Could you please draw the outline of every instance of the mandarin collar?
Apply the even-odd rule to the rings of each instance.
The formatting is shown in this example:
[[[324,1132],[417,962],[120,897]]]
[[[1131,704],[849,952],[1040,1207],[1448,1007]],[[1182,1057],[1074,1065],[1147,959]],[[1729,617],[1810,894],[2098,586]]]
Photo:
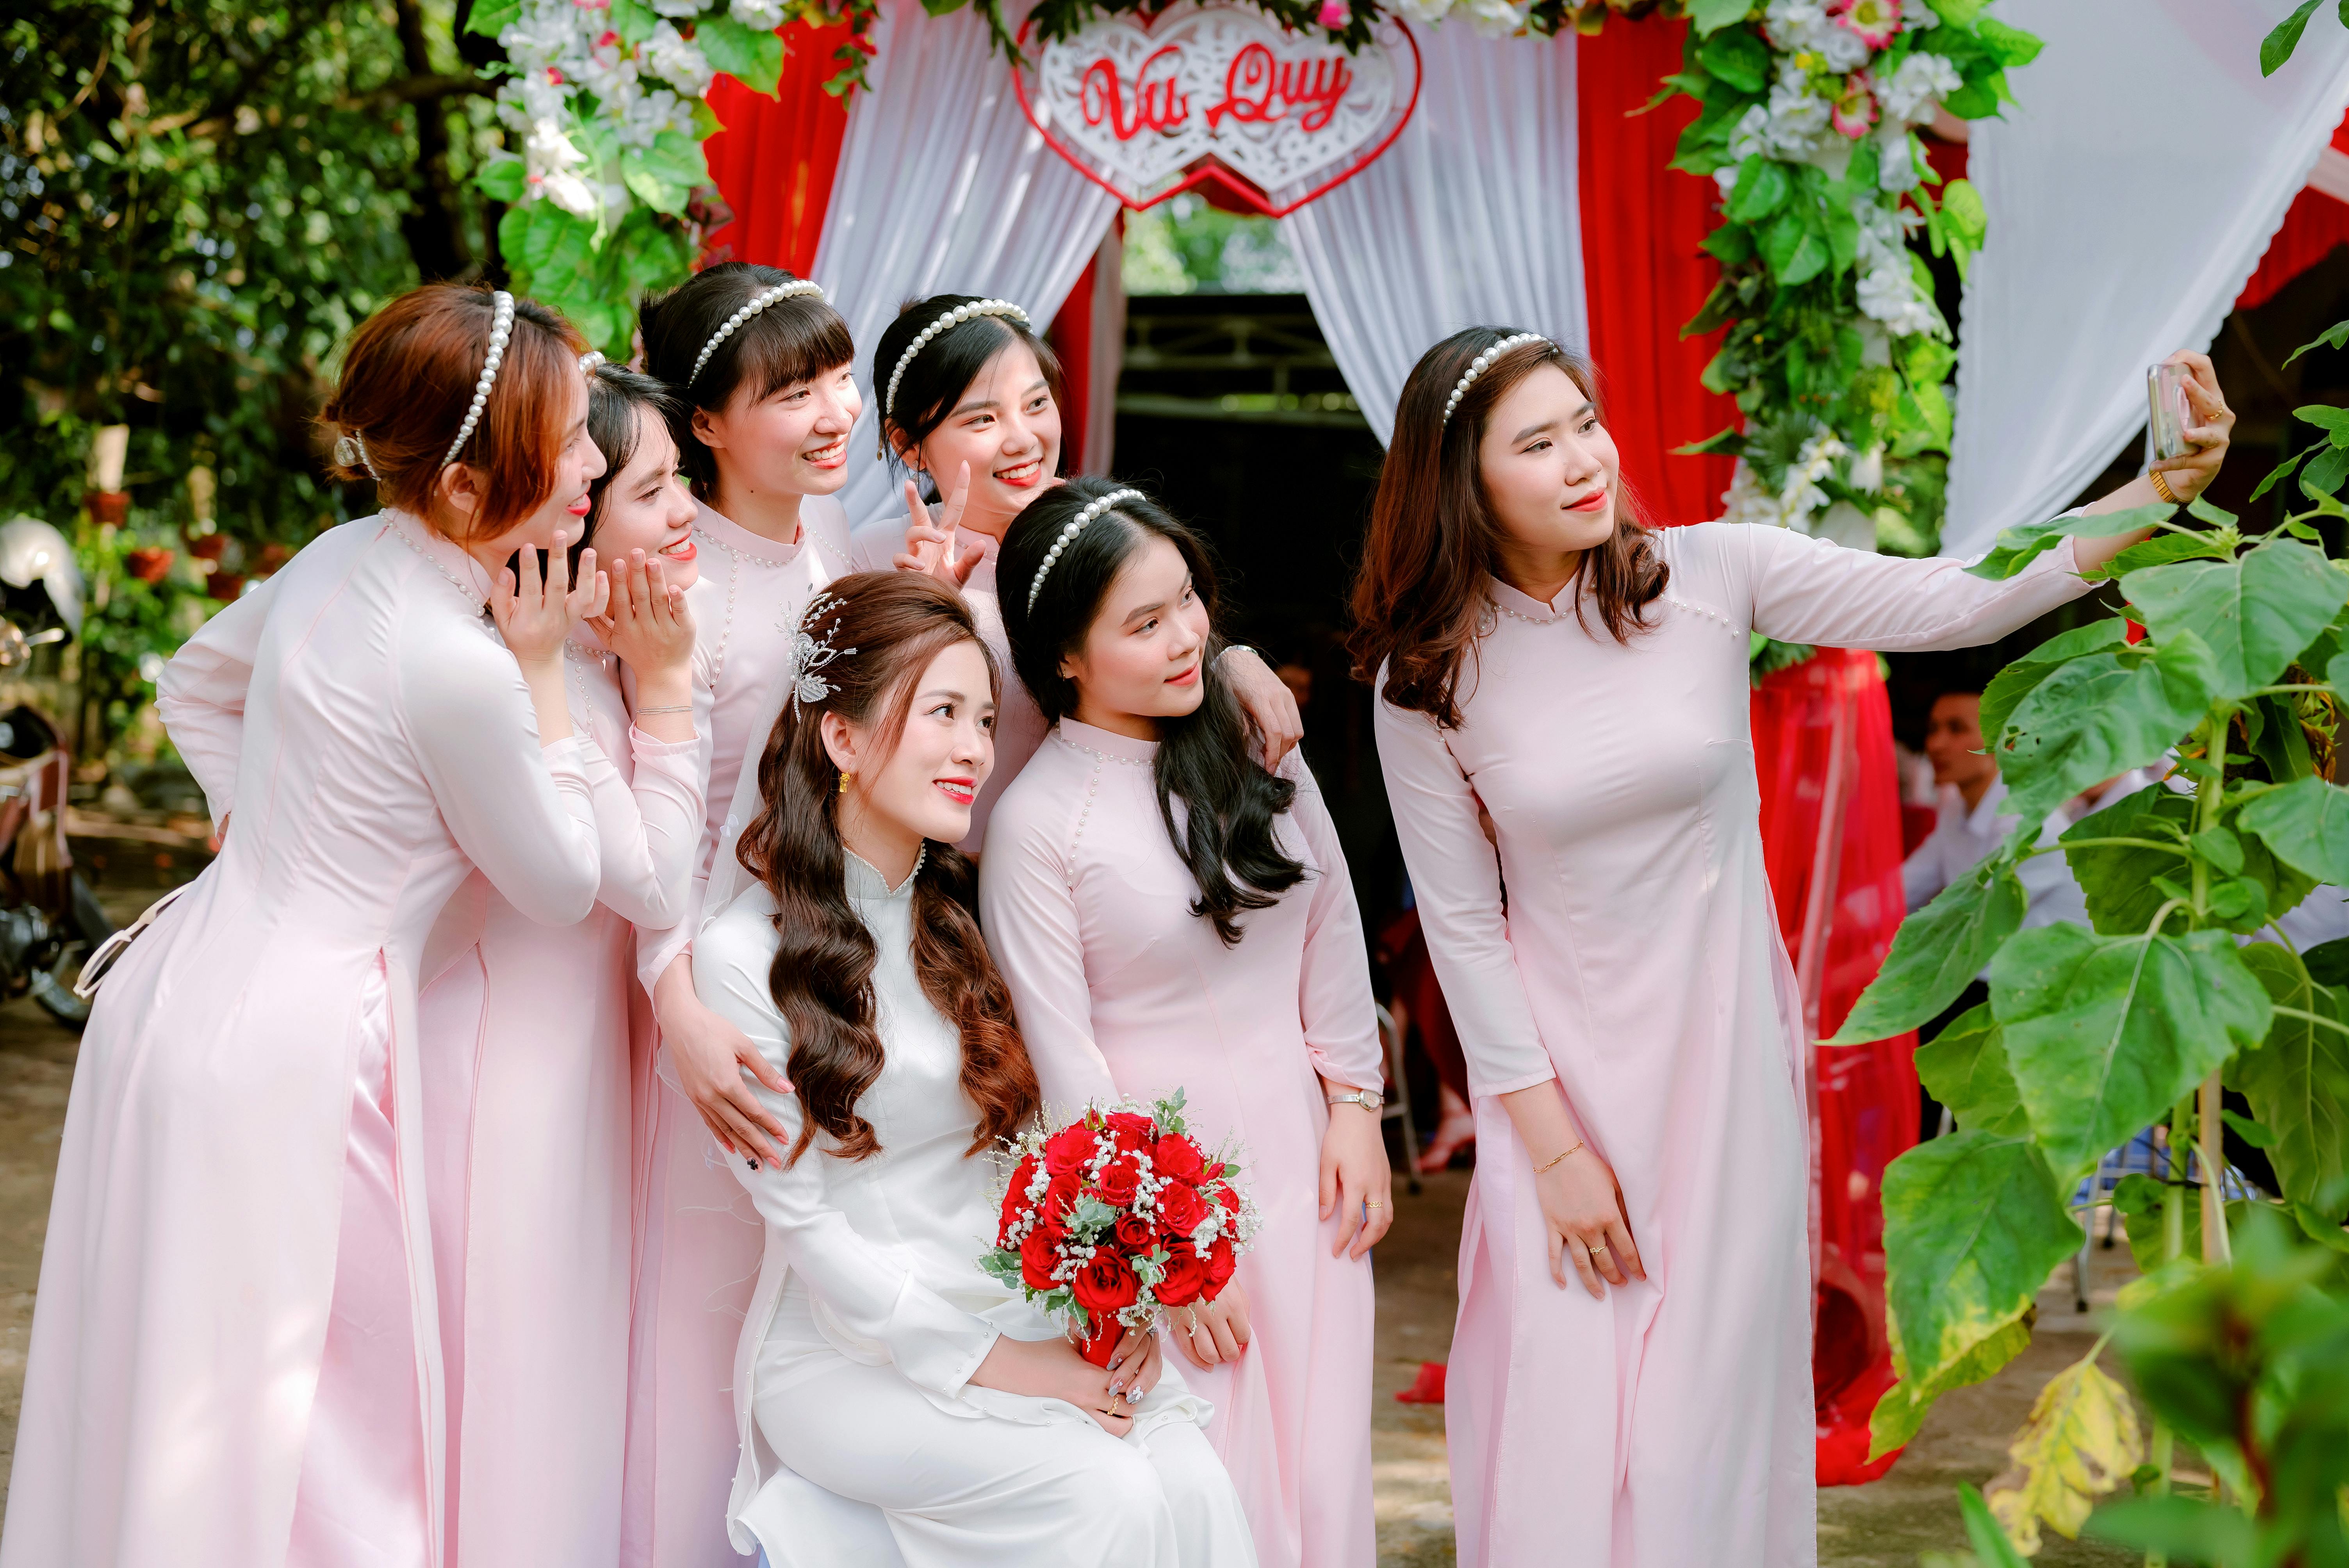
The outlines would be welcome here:
[[[811,532],[806,516],[801,517],[798,540],[786,545],[752,531],[719,512],[706,501],[697,497],[697,513],[694,527],[731,552],[779,565],[792,563],[805,547]],[[812,498],[802,497],[802,510]]]
[[[1154,762],[1159,747],[1159,742],[1138,739],[1095,727],[1064,717],[1058,722],[1057,731],[1062,740],[1071,746],[1120,761],[1146,764]]]
[[[389,508],[382,514],[388,524],[456,585],[471,595],[477,605],[485,605],[490,596],[490,573],[464,550],[418,516]]]

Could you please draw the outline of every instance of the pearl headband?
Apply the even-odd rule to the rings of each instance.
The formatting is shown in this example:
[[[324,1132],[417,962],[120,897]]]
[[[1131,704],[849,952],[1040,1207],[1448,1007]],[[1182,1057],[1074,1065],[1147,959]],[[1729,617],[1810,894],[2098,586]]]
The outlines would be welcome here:
[[[922,349],[936,336],[967,321],[981,316],[994,316],[1016,321],[1023,329],[1032,326],[1027,313],[1014,303],[999,299],[987,299],[957,306],[940,315],[915,337],[901,356],[889,380],[883,405],[881,424],[885,431],[894,407],[894,399],[905,370]],[[886,455],[885,433],[882,441],[882,451]]]
[[[366,449],[363,437],[358,431],[353,430],[336,439],[333,453],[335,461],[345,469],[356,467],[364,470],[371,480],[380,482],[380,477],[374,469]]]
[[[1446,426],[1456,408],[1475,382],[1501,356],[1513,348],[1533,343],[1549,343],[1547,339],[1539,334],[1521,333],[1507,337],[1478,355],[1450,394],[1440,426]]]
[[[688,378],[687,387],[690,387],[717,349],[740,328],[771,305],[782,299],[797,296],[812,296],[821,301],[825,299],[824,292],[817,284],[804,280],[796,280],[771,287],[751,297],[721,325],[701,350]]]
[[[591,351],[580,356],[579,366],[583,374],[592,377],[598,368],[607,363],[606,357],[601,351]]]
[[[505,347],[511,336],[515,313],[513,296],[503,290],[493,294],[493,319],[483,366],[458,435],[443,459],[442,468],[453,463],[476,429],[495,381]]]
[[[1085,505],[1072,520],[1062,528],[1040,564],[1027,600],[1027,609],[1031,614],[1049,573],[1078,534],[1091,522],[1124,500],[1147,500],[1141,491],[1130,489],[1120,489]]]

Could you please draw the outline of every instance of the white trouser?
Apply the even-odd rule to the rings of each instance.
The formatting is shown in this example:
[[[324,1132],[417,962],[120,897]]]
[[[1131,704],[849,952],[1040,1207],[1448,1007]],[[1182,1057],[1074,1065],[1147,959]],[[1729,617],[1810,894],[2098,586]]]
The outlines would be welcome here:
[[[1116,1439],[1088,1419],[1026,1423],[987,1415],[963,1417],[940,1409],[890,1366],[864,1366],[835,1356],[824,1370],[801,1366],[760,1396],[754,1414],[770,1447],[797,1475],[839,1496],[878,1508],[907,1568],[1254,1568],[1252,1536],[1229,1479],[1197,1425],[1184,1418],[1148,1425],[1149,1399],[1133,1435]]]

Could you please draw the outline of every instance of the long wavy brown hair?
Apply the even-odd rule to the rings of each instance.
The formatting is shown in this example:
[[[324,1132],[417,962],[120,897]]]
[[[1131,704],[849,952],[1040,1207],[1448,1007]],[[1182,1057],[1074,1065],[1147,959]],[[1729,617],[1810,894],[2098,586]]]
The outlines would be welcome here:
[[[802,629],[843,653],[822,672],[833,689],[819,700],[785,704],[757,766],[762,808],[740,841],[739,861],[771,890],[777,907],[778,945],[768,982],[792,1043],[788,1070],[805,1113],[789,1160],[795,1162],[821,1129],[842,1159],[861,1160],[880,1151],[878,1138],[856,1108],[886,1063],[872,981],[878,948],[846,896],[846,851],[838,830],[839,771],[821,740],[821,717],[831,712],[875,736],[884,758],[902,736],[918,678],[940,651],[967,641],[988,652],[960,596],[923,574],[885,572],[856,574],[838,581]],[[960,1084],[979,1112],[970,1151],[985,1150],[1028,1120],[1040,1105],[1037,1077],[1015,1023],[1011,998],[988,952],[975,914],[976,876],[972,862],[950,845],[930,842],[913,894],[913,961],[925,995],[959,1031],[963,1057]],[[999,696],[1000,675],[988,653],[989,680]]]
[[[1460,680],[1491,614],[1486,580],[1498,574],[1497,524],[1484,491],[1477,452],[1491,409],[1540,365],[1556,365],[1599,407],[1598,377],[1588,360],[1547,340],[1525,344],[1498,356],[1473,382],[1446,422],[1444,415],[1453,390],[1478,356],[1515,334],[1514,328],[1466,328],[1432,347],[1414,366],[1399,399],[1394,431],[1382,468],[1351,603],[1356,625],[1349,642],[1359,678],[1375,681],[1385,668],[1381,696],[1399,707],[1430,714],[1444,729],[1459,727]],[[1657,556],[1636,500],[1618,477],[1615,531],[1605,543],[1587,552],[1575,583],[1575,614],[1586,627],[1585,605],[1594,606],[1607,634],[1622,643],[1646,627],[1645,607],[1664,592],[1670,570]]]

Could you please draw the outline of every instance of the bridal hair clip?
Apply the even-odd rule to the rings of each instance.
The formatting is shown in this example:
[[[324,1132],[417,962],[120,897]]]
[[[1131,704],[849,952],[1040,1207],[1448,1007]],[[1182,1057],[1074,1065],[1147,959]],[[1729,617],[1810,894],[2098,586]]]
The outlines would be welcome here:
[[[592,350],[579,356],[579,366],[581,372],[585,375],[592,377],[597,369],[607,363],[606,356],[600,351]]]
[[[794,280],[764,290],[750,298],[723,323],[700,351],[686,384],[689,388],[717,349],[739,329],[771,305],[782,299],[798,296],[812,296],[822,302],[825,299],[824,291],[811,280]]]
[[[831,696],[836,687],[821,673],[837,659],[855,655],[857,648],[833,649],[829,633],[819,642],[811,629],[834,610],[843,607],[843,601],[827,593],[812,598],[791,642],[785,672],[795,715],[802,703],[818,704]]]
[[[334,461],[343,468],[357,468],[363,469],[370,479],[380,482],[380,477],[374,469],[364,443],[363,436],[356,429],[337,438],[333,450]]]
[[[981,316],[996,316],[1014,321],[1024,329],[1032,326],[1028,314],[1017,304],[1000,299],[987,299],[954,307],[939,316],[916,335],[902,354],[888,382],[883,406],[882,423],[885,428],[893,411],[895,396],[905,373],[922,348],[938,335],[965,322]]]
[[[1086,504],[1071,521],[1064,526],[1050,547],[1039,566],[1028,596],[1027,608],[1031,614],[1049,573],[1078,534],[1091,522],[1124,500],[1146,500],[1142,492],[1132,489],[1120,489]]]
[[[515,314],[513,295],[503,290],[493,294],[493,317],[486,355],[469,407],[457,436],[443,459],[443,468],[456,461],[460,453],[476,429],[495,381],[505,347],[511,335]]]
[[[1521,333],[1506,338],[1478,355],[1450,394],[1440,426],[1445,427],[1458,406],[1475,381],[1500,357],[1511,349],[1526,344],[1549,342],[1541,334]]]

